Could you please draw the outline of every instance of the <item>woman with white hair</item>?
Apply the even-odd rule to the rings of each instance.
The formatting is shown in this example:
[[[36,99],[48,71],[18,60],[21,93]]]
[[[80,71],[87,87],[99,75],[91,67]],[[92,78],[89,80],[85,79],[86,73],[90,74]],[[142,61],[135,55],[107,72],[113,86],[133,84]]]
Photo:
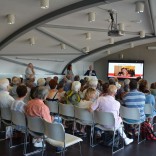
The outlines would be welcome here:
[[[81,87],[81,83],[78,81],[74,81],[72,84],[71,90],[65,93],[64,102],[64,103],[69,104],[71,104],[76,105],[80,102],[81,98],[79,94],[80,89]]]
[[[97,89],[98,81],[99,80],[94,79],[90,79],[88,83],[88,88],[92,88],[96,90],[96,95],[94,101],[98,98],[101,92]],[[87,90],[86,88],[83,92],[83,96],[82,96],[83,98]]]
[[[13,97],[10,96],[8,90],[9,83],[8,79],[4,78],[0,79],[0,107],[10,107],[13,101],[14,101]]]

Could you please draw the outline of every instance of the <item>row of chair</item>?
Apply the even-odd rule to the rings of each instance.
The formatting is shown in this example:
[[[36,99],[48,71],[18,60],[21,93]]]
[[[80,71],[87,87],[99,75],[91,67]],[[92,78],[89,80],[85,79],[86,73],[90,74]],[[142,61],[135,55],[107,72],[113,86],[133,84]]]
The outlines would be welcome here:
[[[61,136],[66,136],[63,138],[58,140],[64,142],[65,148],[67,144],[63,141],[68,140],[66,137],[75,137],[73,135],[65,134],[65,131],[61,124],[52,123],[48,123],[44,121],[40,118],[36,118],[27,116],[27,118],[28,124],[26,124],[25,116],[21,113],[16,111],[12,111],[9,109],[5,108],[1,108],[1,119],[5,124],[13,126],[18,125],[25,127],[27,127],[25,133],[25,137],[24,152],[26,155],[27,141],[27,134],[29,133],[34,136],[38,134],[38,133],[42,133],[40,137],[42,137],[44,141],[44,134],[48,136],[48,138],[53,138],[53,140],[57,140],[56,135],[57,136],[61,135],[60,134],[64,134],[64,135]],[[115,121],[114,116],[112,113],[106,112],[100,112],[96,111],[93,113],[91,113],[86,109],[75,107],[72,105],[67,104],[55,103],[57,107],[58,112],[55,111],[56,115],[58,113],[63,119],[73,121],[76,123],[80,123],[82,125],[87,125],[91,126],[90,143],[90,144],[93,148],[94,144],[94,137],[93,139],[94,133],[94,128],[97,127],[103,130],[112,131],[113,131],[113,145],[114,143],[116,129],[117,130],[115,127]],[[128,108],[121,106],[120,110],[120,114],[123,119],[124,120],[123,121],[127,123],[124,119],[126,118],[135,120],[139,120],[140,116],[139,109],[135,108]],[[54,127],[59,127],[58,129],[63,129],[60,133],[56,128],[55,131],[49,128],[49,132],[47,129],[48,126],[54,129]],[[137,122],[136,124],[139,124],[139,126],[138,143],[140,143],[139,137],[140,135],[140,126],[141,122]],[[113,127],[109,129],[101,125],[110,125]],[[50,141],[51,139],[46,139],[50,144],[54,143]],[[10,145],[12,148],[12,137],[10,140]],[[115,150],[114,152],[114,148],[112,145],[112,153],[116,152]],[[150,110],[145,107],[148,112],[145,113],[149,114],[150,112],[148,111]],[[53,111],[56,109],[51,109],[51,113],[55,113]],[[53,102],[51,102],[52,105],[49,107],[53,106]],[[37,134],[36,134],[32,132],[37,132]],[[42,154],[44,150],[42,148]]]
[[[37,150],[37,152],[42,152],[42,156],[44,155],[44,142],[46,141],[52,145],[56,147],[62,147],[62,155],[65,155],[65,148],[74,144],[79,143],[80,147],[80,155],[82,155],[81,150],[81,146],[80,141],[81,143],[82,139],[73,135],[72,135],[65,133],[65,131],[63,125],[58,123],[50,123],[38,117],[34,117],[26,116],[22,113],[18,111],[12,110],[9,109],[11,108],[1,108],[1,123],[2,121],[5,125],[10,126],[13,128],[11,129],[16,129],[17,126],[21,128],[21,132],[25,134],[24,137],[24,155],[28,156],[29,155],[36,153],[36,151],[29,153],[27,153],[27,138],[28,134],[32,135],[34,137],[38,138],[42,138],[42,148],[41,150]],[[10,139],[10,148],[16,147],[17,145],[12,146],[12,136]]]

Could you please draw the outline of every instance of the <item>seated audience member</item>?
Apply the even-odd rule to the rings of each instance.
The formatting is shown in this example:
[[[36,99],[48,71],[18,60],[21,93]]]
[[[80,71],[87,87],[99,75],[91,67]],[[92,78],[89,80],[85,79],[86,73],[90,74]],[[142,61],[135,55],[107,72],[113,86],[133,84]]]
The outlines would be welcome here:
[[[94,100],[96,96],[96,90],[92,88],[88,88],[85,94],[84,99],[80,101],[80,104],[79,102],[77,106],[80,108],[89,109],[93,103]],[[85,128],[87,126],[82,126],[80,131],[81,135],[86,135]]]
[[[124,95],[125,95],[130,91],[129,86],[130,80],[129,79],[125,79],[122,87],[121,86],[121,91],[120,98],[122,105],[123,103],[123,99]]]
[[[50,89],[47,97],[46,100],[51,101],[57,101],[58,99],[58,90],[56,89],[57,85],[57,84],[56,80],[52,79],[51,79],[49,83],[49,85],[51,89]]]
[[[153,114],[151,117],[153,116],[154,115],[156,115],[155,106],[155,97],[151,94],[149,89],[148,88],[148,82],[145,80],[141,82],[139,86],[139,91],[143,92],[144,93],[146,98],[145,103],[145,104],[149,104],[152,105],[153,110]],[[146,115],[146,117],[150,117],[149,115]]]
[[[10,90],[10,94],[15,100],[17,97],[17,95],[16,90],[18,85],[20,85],[21,81],[21,79],[17,77],[14,77],[12,81],[12,88]]]
[[[74,81],[80,81],[80,79],[79,75],[75,75],[74,77]]]
[[[112,78],[109,78],[109,84],[111,85],[115,85],[115,80],[112,76]]]
[[[46,82],[44,78],[39,78],[37,81],[37,86],[45,86],[45,85]]]
[[[85,76],[96,76],[96,72],[97,71],[93,70],[93,68],[91,64],[89,67],[89,71],[88,69],[84,75]]]
[[[55,119],[50,115],[50,111],[48,107],[44,104],[44,100],[45,100],[48,94],[48,89],[45,88],[47,87],[40,86],[42,87],[38,87],[35,92],[35,99],[33,99],[29,101],[28,102],[25,108],[25,111],[26,115],[33,117],[40,117],[47,121],[47,122],[51,122]],[[41,138],[36,138],[38,139],[33,139],[34,146],[37,147],[42,147],[42,142]]]
[[[1,79],[0,80],[0,105],[1,109],[3,107],[7,108],[5,107],[9,107],[9,109],[14,100],[13,97],[10,96],[8,90],[9,83],[8,79],[4,78],[3,78]]]
[[[138,121],[144,121],[145,119],[144,109],[145,101],[145,94],[142,94],[144,93],[138,91],[137,88],[137,81],[135,80],[131,80],[129,84],[129,87],[130,91],[126,94],[125,95],[123,98],[123,104],[125,107],[134,108],[139,108],[140,112],[140,120]],[[137,122],[132,120],[127,119],[125,119],[132,123],[135,122]]]
[[[58,84],[58,78],[59,77],[55,76],[53,78]]]
[[[16,99],[11,105],[11,110],[20,111],[18,112],[25,113],[25,109],[26,103],[25,105],[24,98],[26,97],[27,93],[27,87],[24,85],[19,85],[16,90],[17,94],[17,98]],[[20,131],[25,129],[27,127],[20,126],[16,126],[16,130],[19,130]]]
[[[92,88],[96,90],[96,96],[94,100],[96,100],[99,96],[101,92],[97,89],[98,81],[99,80],[91,79],[90,79],[88,83],[88,88]],[[87,89],[83,91],[83,97],[81,98],[83,98]]]
[[[87,87],[88,89],[87,85],[87,82],[83,79],[80,80],[81,86],[81,87],[80,91],[83,92]]]
[[[97,88],[101,93],[103,89],[102,85],[103,87],[104,82],[102,80],[98,80],[98,83]]]
[[[24,85],[19,85],[16,90],[17,94],[18,97],[17,97],[15,101],[13,101],[13,103],[11,105],[11,110],[19,111],[23,113],[25,112],[25,108],[26,104],[24,102],[24,98],[26,97],[27,91],[27,87]]]
[[[63,99],[64,103],[69,104],[71,104],[76,105],[80,102],[81,98],[79,94],[80,89],[81,87],[81,83],[78,81],[74,81],[72,84],[71,90],[65,93],[64,100]]]
[[[67,81],[64,86],[64,91],[66,91],[67,92],[71,90],[72,82],[71,80],[67,80]]]
[[[156,83],[152,83],[150,87],[151,94],[155,96],[156,96]]]
[[[58,99],[61,103],[62,101],[62,100],[65,94],[64,87],[64,83],[62,82],[60,82],[57,87],[58,93]]]
[[[81,100],[79,104],[78,102],[78,107],[83,108],[88,108],[89,109],[91,105],[91,103],[92,105],[96,96],[96,90],[92,88],[88,88],[86,91],[84,98],[84,99]]]
[[[104,83],[102,87],[103,87],[102,92],[100,95],[100,96],[104,96],[108,95],[108,93],[109,83]]]
[[[137,90],[137,85],[138,85],[136,80],[131,80],[129,84],[129,87],[130,91],[126,94],[123,96],[123,104],[125,107],[132,108],[138,108],[140,113],[140,120],[136,121],[136,120],[129,119],[125,119],[125,121],[126,121],[132,124],[133,125],[129,125],[125,124],[125,128],[128,134],[129,133],[131,135],[136,135],[138,130],[137,129],[136,125],[132,123],[138,122],[142,122],[145,121],[145,115],[144,111],[145,101],[145,94]]]
[[[48,90],[45,87],[41,86],[42,87],[38,87],[35,92],[35,99],[30,100],[26,106],[25,110],[26,114],[33,117],[37,116],[40,117],[49,122],[52,122],[53,120],[54,119],[50,116],[50,112],[48,107],[44,104],[44,100],[45,100],[48,94]]]
[[[46,86],[48,90],[50,90],[49,81],[50,83],[51,77],[47,77],[46,80]]]
[[[126,134],[125,134],[120,126],[122,122],[122,120],[120,116],[119,115],[120,103],[116,100],[115,99],[115,95],[117,91],[117,87],[114,85],[110,85],[108,89],[108,95],[99,97],[96,102],[95,102],[91,105],[90,109],[91,113],[92,111],[97,110],[103,112],[109,112],[113,113],[115,120],[115,127],[119,129],[118,130],[119,134],[122,136],[123,136],[124,141],[126,145],[127,145],[133,142],[133,139],[131,139],[127,138]],[[110,129],[112,127],[106,126],[104,127]],[[118,128],[119,126],[121,128]]]
[[[26,115],[33,117],[40,117],[47,121],[48,122],[59,122],[59,123],[61,122],[60,118],[56,117],[56,118],[50,115],[50,111],[48,107],[45,105],[44,101],[46,98],[48,94],[48,89],[46,87],[42,86],[41,86],[37,88],[35,92],[35,99],[30,100],[27,105],[26,104],[25,111]],[[36,147],[42,147],[42,145],[41,138],[38,138],[33,140],[35,148]]]

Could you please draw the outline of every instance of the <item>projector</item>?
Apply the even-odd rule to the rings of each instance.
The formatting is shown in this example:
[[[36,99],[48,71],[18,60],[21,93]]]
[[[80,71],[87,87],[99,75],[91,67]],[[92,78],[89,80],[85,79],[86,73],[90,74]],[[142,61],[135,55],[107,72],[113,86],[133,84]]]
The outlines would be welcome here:
[[[126,34],[122,31],[118,30],[109,30],[108,32],[108,36],[117,37],[124,36]]]

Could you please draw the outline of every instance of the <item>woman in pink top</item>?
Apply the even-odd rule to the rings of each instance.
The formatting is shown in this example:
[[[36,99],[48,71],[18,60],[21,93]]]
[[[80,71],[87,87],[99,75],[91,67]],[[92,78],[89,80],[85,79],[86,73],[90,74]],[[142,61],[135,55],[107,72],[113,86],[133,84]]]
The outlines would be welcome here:
[[[131,139],[127,138],[126,134],[124,133],[122,127],[121,129],[120,125],[122,121],[121,117],[119,115],[120,104],[116,99],[115,101],[115,96],[117,92],[117,87],[114,85],[109,85],[108,90],[108,95],[99,97],[96,102],[95,101],[93,105],[91,105],[90,110],[91,111],[97,110],[103,112],[109,112],[113,113],[115,120],[115,127],[118,131],[121,136],[123,136],[123,138],[125,142],[126,146],[127,145],[133,142],[133,139]],[[105,124],[105,128],[111,128],[113,127],[107,126]]]

